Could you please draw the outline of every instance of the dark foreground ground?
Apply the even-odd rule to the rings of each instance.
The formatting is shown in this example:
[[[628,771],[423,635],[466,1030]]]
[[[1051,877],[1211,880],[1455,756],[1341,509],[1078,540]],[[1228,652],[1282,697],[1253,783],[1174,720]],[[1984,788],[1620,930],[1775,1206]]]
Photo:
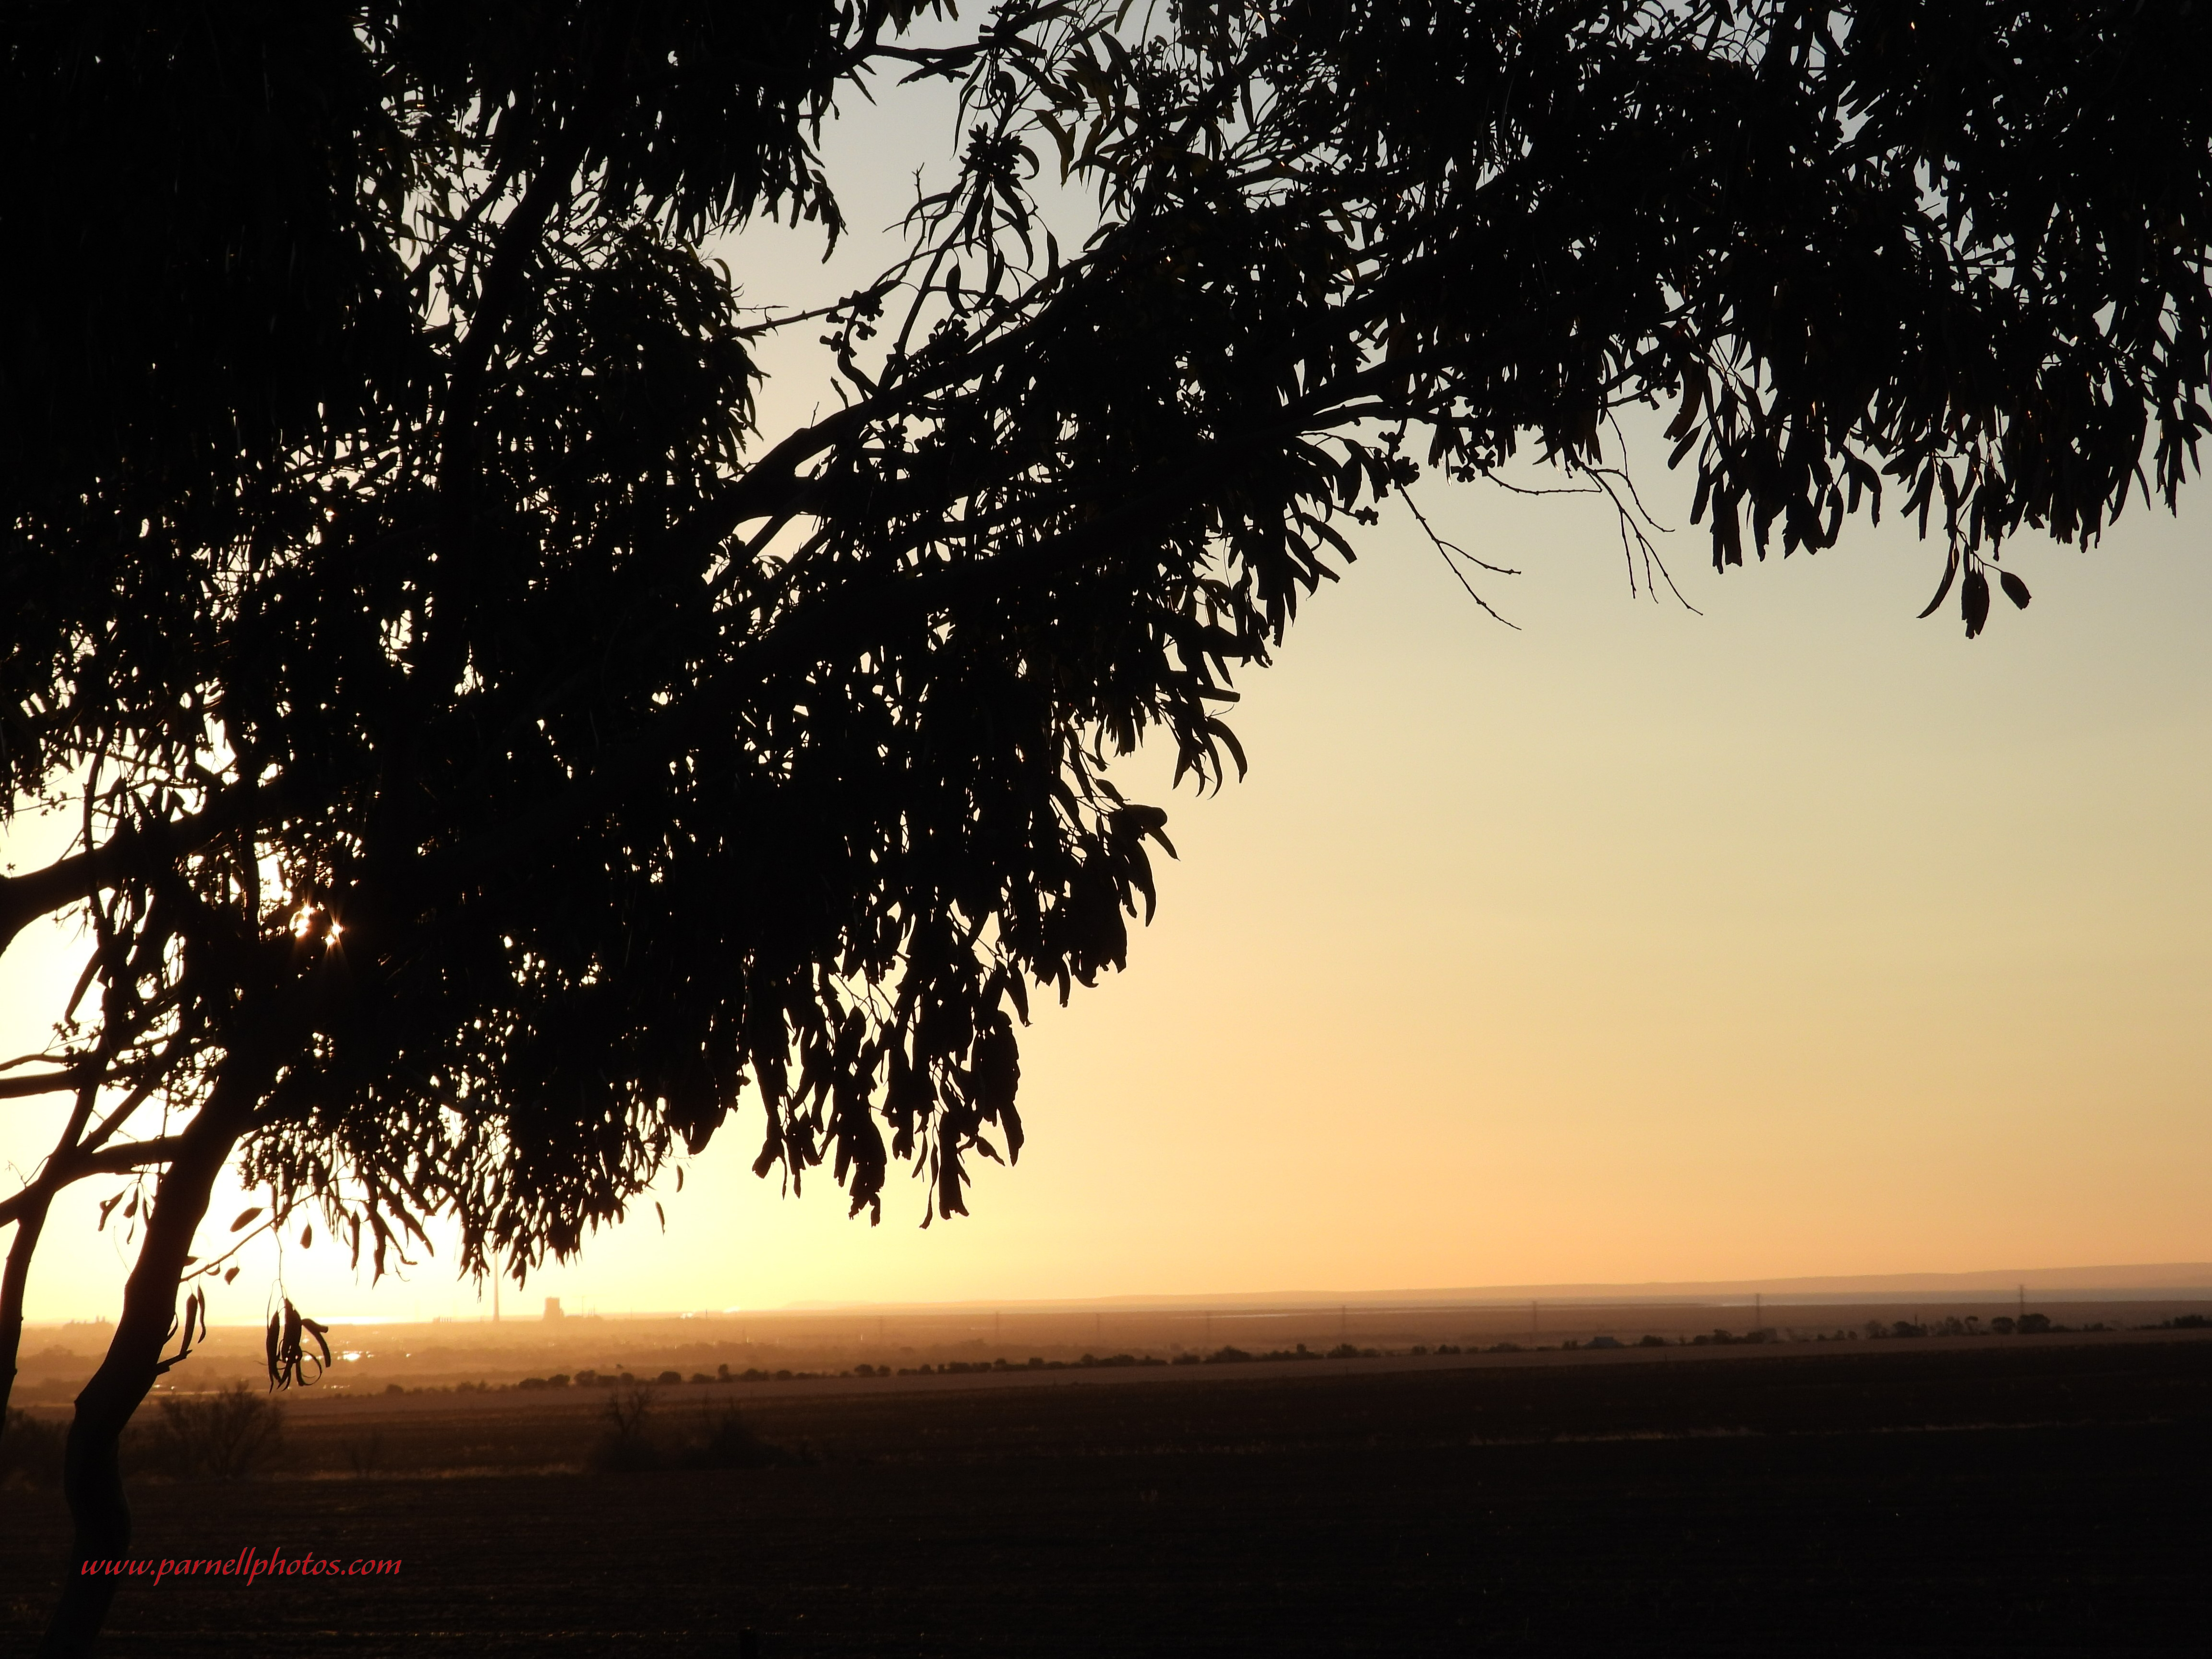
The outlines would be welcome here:
[[[1778,1351],[1702,1359],[1389,1371],[1344,1367],[1198,1384],[1166,1371],[1147,1384],[744,1396],[746,1420],[768,1441],[809,1461],[757,1468],[612,1474],[429,1474],[581,1462],[601,1429],[592,1402],[457,1396],[450,1413],[294,1414],[286,1477],[142,1486],[138,1553],[228,1557],[240,1548],[402,1559],[398,1577],[126,1583],[111,1625],[115,1655],[733,1655],[750,1627],[763,1656],[1320,1654],[2212,1654],[2212,1341]],[[27,1647],[57,1580],[59,1500],[20,1488],[0,1494],[0,1653]],[[672,1392],[653,1408],[669,1433],[711,1402]]]

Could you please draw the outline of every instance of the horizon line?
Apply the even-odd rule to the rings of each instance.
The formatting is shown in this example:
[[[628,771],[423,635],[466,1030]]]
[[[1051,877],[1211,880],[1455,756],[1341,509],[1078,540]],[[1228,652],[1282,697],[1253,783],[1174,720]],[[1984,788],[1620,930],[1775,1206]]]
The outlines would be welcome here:
[[[1576,1304],[1706,1301],[1796,1296],[1828,1303],[1893,1296],[1912,1299],[1976,1292],[2141,1300],[2212,1294],[2212,1261],[1693,1280],[1596,1281],[1418,1288],[1152,1293],[1132,1292],[1078,1297],[967,1297],[934,1301],[803,1300],[763,1306],[562,1312],[561,1320],[694,1320],[797,1316],[1105,1311],[1139,1312],[1213,1310],[1291,1311],[1354,1306],[1367,1309],[1502,1306],[1532,1301]],[[524,1311],[496,1321],[489,1314],[419,1316],[331,1314],[329,1325],[547,1324],[543,1311]],[[112,1316],[87,1318],[26,1320],[27,1326],[112,1326]]]

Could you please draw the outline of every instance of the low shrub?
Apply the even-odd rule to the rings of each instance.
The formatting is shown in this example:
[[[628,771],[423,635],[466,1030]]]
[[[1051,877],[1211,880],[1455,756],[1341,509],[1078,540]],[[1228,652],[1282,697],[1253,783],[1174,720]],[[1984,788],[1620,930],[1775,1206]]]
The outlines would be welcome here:
[[[589,1457],[588,1467],[598,1474],[637,1474],[662,1469],[756,1469],[811,1460],[803,1454],[796,1455],[761,1437],[734,1407],[713,1407],[703,1402],[687,1428],[665,1429],[654,1414],[653,1389],[638,1387],[618,1391],[609,1400],[604,1414],[605,1429]]]
[[[594,1473],[638,1473],[659,1467],[661,1460],[650,1435],[648,1423],[652,1401],[652,1389],[642,1387],[631,1387],[617,1390],[610,1396],[603,1414],[608,1425],[590,1455],[589,1466]]]
[[[749,1469],[777,1466],[794,1461],[787,1451],[760,1437],[734,1407],[726,1407],[719,1412],[702,1412],[697,1430],[681,1449],[680,1460],[684,1467],[703,1469]]]
[[[133,1437],[132,1460],[140,1469],[176,1480],[240,1480],[248,1477],[272,1462],[280,1449],[284,1410],[250,1384],[241,1382],[209,1395],[161,1398],[157,1420]]]

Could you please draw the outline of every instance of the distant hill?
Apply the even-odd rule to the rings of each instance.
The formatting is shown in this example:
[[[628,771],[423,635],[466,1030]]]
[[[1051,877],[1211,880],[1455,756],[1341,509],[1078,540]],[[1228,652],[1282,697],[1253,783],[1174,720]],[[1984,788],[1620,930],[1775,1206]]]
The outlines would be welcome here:
[[[2212,1261],[1994,1269],[1969,1272],[1785,1277],[1720,1280],[1530,1284],[1348,1291],[1310,1289],[1206,1294],[1127,1295],[1093,1298],[980,1300],[908,1305],[939,1309],[1072,1310],[1216,1308],[1480,1306],[1539,1301],[1620,1304],[1650,1300],[1711,1303],[1760,1297],[1857,1302],[1874,1297],[1913,1299],[1977,1293],[2009,1297],[2023,1285],[2031,1296],[2094,1296],[2100,1299],[2164,1299],[2195,1294],[2212,1296]],[[810,1303],[787,1304],[788,1313],[848,1310],[880,1304]]]

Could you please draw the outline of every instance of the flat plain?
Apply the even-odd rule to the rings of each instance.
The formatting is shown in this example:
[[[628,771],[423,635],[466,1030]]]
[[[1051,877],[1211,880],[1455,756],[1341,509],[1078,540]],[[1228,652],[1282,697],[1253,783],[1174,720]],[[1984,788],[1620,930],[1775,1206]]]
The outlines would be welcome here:
[[[1507,1356],[1487,1364],[1342,1362],[662,1388],[651,1397],[644,1437],[666,1448],[665,1468],[606,1470],[609,1390],[447,1392],[302,1402],[289,1413],[278,1472],[247,1481],[142,1481],[134,1493],[141,1556],[399,1557],[398,1577],[125,1582],[106,1650],[118,1655],[738,1654],[748,1630],[760,1655],[1495,1654],[2109,1654],[2212,1651],[2212,1340],[2138,1334]],[[17,1486],[0,1495],[0,1649],[27,1647],[58,1581],[66,1518],[54,1492]],[[678,1445],[710,1430],[733,1405],[764,1447],[757,1467],[689,1468]]]

